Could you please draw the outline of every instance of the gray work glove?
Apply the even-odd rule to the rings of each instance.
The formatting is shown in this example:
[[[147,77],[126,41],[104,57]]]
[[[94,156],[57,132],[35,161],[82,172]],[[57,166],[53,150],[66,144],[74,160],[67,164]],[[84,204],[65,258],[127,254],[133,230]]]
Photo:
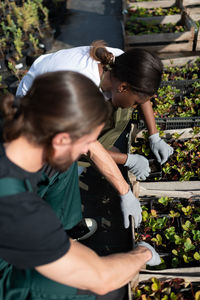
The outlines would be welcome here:
[[[145,242],[140,242],[136,245],[139,246],[143,246],[147,248],[151,251],[152,255],[152,257],[149,261],[148,260],[146,264],[150,266],[155,266],[160,264],[161,262],[160,256],[159,255],[151,245]]]
[[[123,213],[124,221],[124,227],[127,228],[129,227],[129,215],[132,215],[134,218],[134,223],[136,228],[139,226],[142,220],[142,215],[141,213],[142,211],[139,200],[135,197],[130,189],[129,189],[128,193],[124,195],[120,195],[121,201],[121,208]]]
[[[159,133],[152,134],[154,135],[149,136],[150,147],[152,151],[156,157],[157,161],[163,164],[168,160],[169,156],[173,154],[173,148],[166,143],[166,142],[159,137]]]
[[[144,156],[136,154],[128,154],[127,153],[128,157],[125,164],[123,165],[127,167],[129,171],[135,175],[137,180],[145,180],[149,175],[150,171],[151,171],[149,167],[149,163],[147,159]]]

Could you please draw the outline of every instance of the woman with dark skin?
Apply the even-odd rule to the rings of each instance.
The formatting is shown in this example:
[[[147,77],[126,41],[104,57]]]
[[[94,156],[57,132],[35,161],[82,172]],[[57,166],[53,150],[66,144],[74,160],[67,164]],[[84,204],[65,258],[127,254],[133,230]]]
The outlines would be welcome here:
[[[173,152],[173,149],[162,140],[160,138],[158,132],[150,99],[156,92],[160,84],[163,67],[159,58],[154,54],[144,49],[137,48],[128,50],[120,55],[116,56],[106,48],[104,42],[98,41],[93,43],[90,52],[91,57],[99,62],[98,67],[101,79],[100,87],[105,94],[109,93],[111,98],[112,104],[115,108],[130,108],[135,109],[138,105],[142,113],[148,129],[150,146],[158,161],[163,164]],[[110,151],[111,155],[118,164],[124,164],[132,171],[138,172],[134,162],[138,159],[141,168],[145,168],[145,162],[147,163],[143,157],[132,155],[123,155],[117,151],[114,153]],[[146,174],[142,174],[140,179],[144,179]]]
[[[124,165],[139,179],[145,180],[148,176],[150,171],[147,159],[140,155],[134,154],[121,153],[117,148],[119,146],[115,142],[126,127],[130,119],[131,109],[139,105],[145,120],[148,129],[150,146],[158,161],[163,164],[173,152],[173,149],[160,138],[157,130],[151,102],[150,99],[155,93],[160,85],[163,67],[159,58],[154,54],[144,49],[131,49],[125,52],[119,49],[107,47],[104,41],[96,41],[91,44],[93,45],[61,50],[57,52],[41,56],[34,63],[26,75],[22,80],[17,91],[17,96],[25,95],[29,88],[35,76],[45,72],[60,70],[71,70],[79,72],[85,75],[95,82],[102,92],[106,100],[110,100],[113,111],[114,118],[117,119],[116,123],[105,127],[104,131],[105,135],[102,132],[99,140],[108,151],[116,163]],[[92,149],[98,157],[98,143],[96,148]]]

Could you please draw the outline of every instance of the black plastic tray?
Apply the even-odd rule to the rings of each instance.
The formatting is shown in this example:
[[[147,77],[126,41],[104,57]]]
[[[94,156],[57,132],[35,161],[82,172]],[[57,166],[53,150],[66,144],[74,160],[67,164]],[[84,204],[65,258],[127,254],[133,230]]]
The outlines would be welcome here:
[[[200,117],[176,117],[170,118],[164,117],[166,118],[156,118],[156,123],[161,129],[162,130],[179,129],[183,129],[196,127],[200,127]],[[146,127],[145,122],[142,120],[138,120],[140,121],[136,121],[137,127],[139,129],[145,129]]]
[[[188,80],[176,80],[162,81],[160,85],[160,88],[167,86],[171,86],[179,90],[176,95],[177,97],[179,96],[183,96],[190,93],[195,90],[194,89],[193,84],[197,82],[200,83],[200,79],[192,79]]]

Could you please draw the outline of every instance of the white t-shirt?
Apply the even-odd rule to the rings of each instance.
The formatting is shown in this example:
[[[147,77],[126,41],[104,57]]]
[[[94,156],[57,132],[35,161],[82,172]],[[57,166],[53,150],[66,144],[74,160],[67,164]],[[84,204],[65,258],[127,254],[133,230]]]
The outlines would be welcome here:
[[[60,50],[54,53],[47,54],[43,55],[36,59],[27,73],[23,78],[20,83],[16,93],[17,96],[21,96],[25,95],[31,86],[33,81],[35,77],[39,75],[47,72],[62,71],[62,70],[69,71],[73,71],[78,72],[86,76],[92,80],[98,87],[100,83],[100,78],[98,68],[98,62],[91,58],[89,52],[91,46],[81,46],[83,47],[78,47],[67,49]],[[124,52],[120,49],[107,47],[107,50],[117,56],[121,55]]]

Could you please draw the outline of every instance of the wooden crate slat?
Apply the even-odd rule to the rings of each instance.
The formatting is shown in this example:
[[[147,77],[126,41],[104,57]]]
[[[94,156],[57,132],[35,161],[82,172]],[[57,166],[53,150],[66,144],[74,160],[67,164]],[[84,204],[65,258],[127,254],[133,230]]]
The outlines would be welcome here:
[[[169,1],[171,0],[164,0],[162,1],[154,1],[140,2],[136,2],[129,4],[130,7],[135,6],[135,7],[152,8],[162,7],[163,8],[172,6],[176,4],[176,1],[175,0]]]
[[[149,8],[153,8],[162,7],[162,8],[174,6],[175,5],[180,7],[181,1],[182,0],[161,0],[159,1],[144,1],[138,2],[122,1],[126,4],[123,5],[126,5],[126,9],[133,6],[138,7]]]
[[[198,0],[182,0],[183,2],[182,3],[184,7],[192,5],[200,5],[200,1]]]
[[[196,45],[196,49],[194,50],[199,51],[200,51],[200,28],[198,31]]]
[[[158,24],[176,23],[179,22],[181,19],[181,14],[173,14],[175,15],[165,16],[160,16],[144,17],[136,17],[135,20],[138,21],[145,21],[147,23],[155,22],[153,23]],[[129,20],[128,16],[127,19],[128,20]]]
[[[191,63],[195,61],[198,57],[199,56],[189,56],[187,57],[179,57],[166,59],[162,59],[162,62],[164,66],[173,66],[171,67],[178,66],[182,66],[189,62],[190,63],[191,61]]]
[[[185,9],[187,13],[191,18],[192,20],[196,21],[200,21],[200,5],[199,7],[189,8],[187,8]]]
[[[142,48],[147,50],[150,51],[160,53],[169,53],[185,51],[191,51],[193,46],[193,43],[189,44],[190,43],[181,43],[179,44],[174,44],[162,46],[142,46]],[[130,46],[126,48],[124,49],[127,50],[131,48]],[[134,46],[134,48],[140,48],[140,46]]]
[[[195,275],[195,271],[194,269],[194,274],[190,275],[191,274],[186,275],[182,275],[182,268],[180,274],[177,274],[176,270],[173,270],[173,274],[172,272],[168,274],[162,274],[159,272],[154,271],[154,273],[140,273],[139,280],[139,282],[146,280],[149,280],[149,278],[156,277],[158,279],[168,279],[177,278],[181,278],[185,280],[187,280],[191,282],[200,282],[199,272],[199,268],[197,271]]]
[[[129,34],[127,37],[127,42],[130,44],[141,44],[145,42],[145,44],[152,43],[153,40],[153,43],[162,42],[175,42],[189,40],[193,40],[194,35],[193,35],[191,31],[187,31],[183,33],[162,33],[154,34],[136,35],[130,36]]]

